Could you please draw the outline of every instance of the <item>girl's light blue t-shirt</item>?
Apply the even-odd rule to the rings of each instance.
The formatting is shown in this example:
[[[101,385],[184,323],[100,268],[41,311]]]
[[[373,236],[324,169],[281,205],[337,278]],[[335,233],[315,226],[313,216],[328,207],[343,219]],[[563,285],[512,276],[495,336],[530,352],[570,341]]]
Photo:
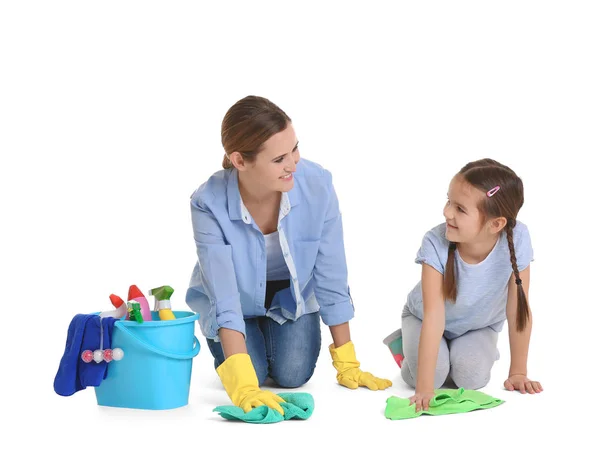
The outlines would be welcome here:
[[[457,273],[457,298],[455,303],[445,301],[445,314],[446,320],[444,336],[448,339],[453,339],[469,331],[488,327],[500,332],[506,319],[506,310],[509,282],[513,272],[506,233],[502,232],[494,248],[484,260],[476,265],[463,262],[458,251],[454,251]],[[428,264],[444,275],[450,242],[445,237],[446,224],[442,223],[426,233],[417,254],[415,262],[421,264]],[[533,251],[528,228],[518,220],[512,234],[519,272],[525,270],[533,259]],[[408,296],[405,310],[423,320],[423,300],[420,280]]]

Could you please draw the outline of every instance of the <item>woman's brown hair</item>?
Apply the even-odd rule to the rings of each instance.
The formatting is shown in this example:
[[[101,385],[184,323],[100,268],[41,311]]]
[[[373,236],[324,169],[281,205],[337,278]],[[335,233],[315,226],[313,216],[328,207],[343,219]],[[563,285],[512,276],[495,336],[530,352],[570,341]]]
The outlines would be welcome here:
[[[250,95],[236,102],[225,114],[221,127],[221,138],[225,153],[222,163],[224,169],[234,168],[229,156],[235,152],[241,153],[245,160],[252,161],[260,151],[264,143],[272,136],[284,130],[291,120],[283,110],[266,98]]]

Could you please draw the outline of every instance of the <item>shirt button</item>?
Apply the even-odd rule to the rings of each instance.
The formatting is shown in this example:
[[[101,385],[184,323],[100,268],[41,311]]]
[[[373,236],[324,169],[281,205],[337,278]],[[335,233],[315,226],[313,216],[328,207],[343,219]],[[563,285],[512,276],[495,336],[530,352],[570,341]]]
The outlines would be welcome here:
[[[263,287],[263,283],[261,282],[259,286],[262,288]]]

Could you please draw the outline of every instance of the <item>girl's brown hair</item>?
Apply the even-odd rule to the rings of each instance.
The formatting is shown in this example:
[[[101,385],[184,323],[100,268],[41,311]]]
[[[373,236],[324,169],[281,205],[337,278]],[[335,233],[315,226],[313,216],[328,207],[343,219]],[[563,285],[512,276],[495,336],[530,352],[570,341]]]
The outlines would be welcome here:
[[[490,197],[486,196],[480,203],[478,207],[483,217],[484,222],[491,218],[504,217],[507,221],[505,229],[510,254],[510,258],[517,286],[518,295],[517,318],[517,331],[523,331],[530,317],[529,307],[518,269],[513,238],[513,231],[516,224],[517,215],[524,203],[523,181],[510,168],[488,158],[466,164],[458,173],[457,176],[472,186],[485,193],[499,186],[499,190]],[[444,295],[446,299],[455,302],[457,294],[455,258],[456,243],[451,242],[449,247],[447,263],[444,278]]]
[[[285,112],[266,98],[255,96],[247,96],[234,104],[225,115],[221,127],[221,138],[225,153],[222,163],[224,169],[234,168],[229,156],[235,152],[240,152],[245,160],[252,161],[261,149],[264,143],[272,136],[284,130],[291,121]]]

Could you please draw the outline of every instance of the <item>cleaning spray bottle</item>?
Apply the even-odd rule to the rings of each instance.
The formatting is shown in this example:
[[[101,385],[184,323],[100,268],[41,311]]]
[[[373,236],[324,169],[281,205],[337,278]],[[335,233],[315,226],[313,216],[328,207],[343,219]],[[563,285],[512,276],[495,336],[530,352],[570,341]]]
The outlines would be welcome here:
[[[127,303],[129,318],[129,320],[134,320],[139,323],[143,323],[143,317],[141,313],[140,303],[134,300],[131,300],[127,302]]]
[[[128,312],[128,308],[126,303],[118,296],[112,293],[109,297],[112,304],[116,309],[111,311],[105,311],[99,314],[101,318],[112,317],[120,319],[125,316]]]
[[[128,301],[137,301],[140,305],[140,310],[144,321],[152,321],[152,313],[151,315],[149,304],[143,293],[141,291],[136,285],[131,285],[129,289],[128,296]]]
[[[155,296],[155,301],[154,310],[159,312],[158,313],[160,320],[173,320],[176,318],[173,313],[171,309],[171,303],[170,298],[174,291],[172,287],[168,286],[162,286],[150,290],[149,295]]]

